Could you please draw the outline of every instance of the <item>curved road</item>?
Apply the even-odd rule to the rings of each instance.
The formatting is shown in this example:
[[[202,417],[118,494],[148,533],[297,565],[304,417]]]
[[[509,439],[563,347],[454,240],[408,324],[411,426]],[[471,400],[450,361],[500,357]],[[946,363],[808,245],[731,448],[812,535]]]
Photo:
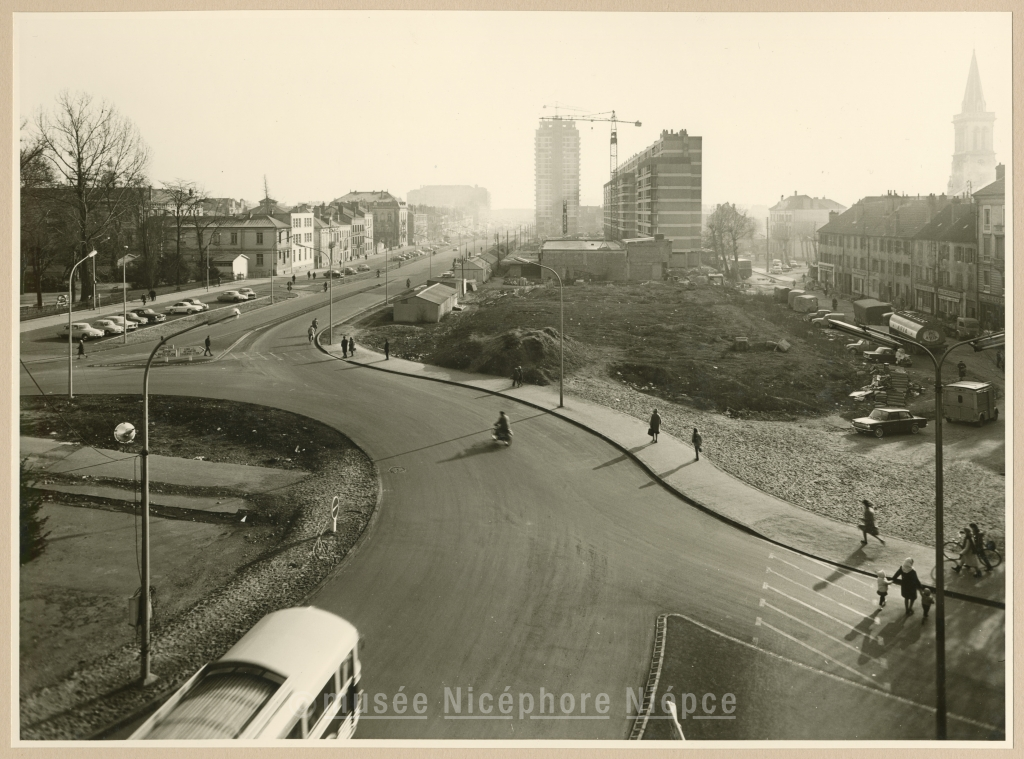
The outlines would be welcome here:
[[[658,613],[679,611],[723,634],[749,642],[760,614],[769,546],[687,506],[664,491],[626,457],[596,437],[537,410],[484,393],[355,367],[324,355],[308,344],[305,331],[314,314],[326,325],[327,308],[280,324],[265,323],[311,303],[301,298],[212,329],[216,345],[236,343],[228,355],[207,365],[158,367],[151,374],[151,393],[216,397],[262,403],[313,417],[339,428],[365,450],[379,467],[384,491],[379,517],[359,548],[311,602],[351,620],[366,638],[361,656],[370,709],[359,729],[360,738],[625,739],[632,725],[625,691],[645,684]],[[78,392],[139,392],[142,372],[139,368],[75,367]],[[501,408],[509,411],[517,437],[511,449],[494,447],[490,427]],[[48,364],[31,369],[40,383],[58,393],[66,382],[66,369]],[[538,719],[541,689],[554,695],[556,714],[590,719]],[[334,303],[335,320],[364,305],[368,295]],[[426,719],[411,719],[414,695],[426,694]],[[499,719],[499,695],[511,694],[515,714]],[[409,708],[396,715],[394,695],[407,695]],[[461,715],[444,694],[462,693]],[[383,693],[388,710],[375,713],[375,695]],[[722,661],[723,678],[745,679]],[[604,715],[595,709],[602,692],[609,699]],[[842,722],[839,709],[816,720]],[[23,392],[36,392],[22,373]],[[526,703],[529,693],[533,714],[520,714]],[[792,714],[796,726],[810,715]],[[475,707],[467,711],[471,687]]]

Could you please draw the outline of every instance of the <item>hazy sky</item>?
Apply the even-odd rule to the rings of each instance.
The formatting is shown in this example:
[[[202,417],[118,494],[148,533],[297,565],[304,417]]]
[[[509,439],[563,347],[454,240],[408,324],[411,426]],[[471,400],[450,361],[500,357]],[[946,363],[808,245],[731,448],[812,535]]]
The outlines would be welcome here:
[[[152,151],[150,175],[154,183],[182,178],[202,183],[212,195],[259,200],[265,173],[273,196],[284,202],[328,200],[352,190],[387,189],[400,196],[424,184],[477,184],[490,189],[493,208],[534,207],[533,140],[538,118],[559,102],[644,123],[620,129],[620,161],[649,145],[663,129],[685,129],[704,138],[703,200],[770,205],[795,191],[850,204],[865,194],[943,192],[949,176],[953,143],[952,116],[960,111],[972,50],[976,50],[988,110],[996,113],[994,144],[998,160],[1009,164],[1011,125],[1011,42],[1009,13],[716,14],[288,11],[43,14],[15,14],[15,88],[21,115],[30,117],[65,87],[108,99],[136,123]],[[608,125],[581,123],[581,203],[599,205],[608,171]]]

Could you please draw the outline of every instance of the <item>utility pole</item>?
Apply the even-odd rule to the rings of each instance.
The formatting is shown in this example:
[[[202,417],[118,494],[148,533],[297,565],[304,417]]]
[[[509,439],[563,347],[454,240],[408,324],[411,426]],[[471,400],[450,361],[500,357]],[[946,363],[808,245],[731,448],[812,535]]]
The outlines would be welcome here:
[[[765,266],[766,272],[770,271],[769,261],[770,251],[770,217],[766,217],[766,255]]]

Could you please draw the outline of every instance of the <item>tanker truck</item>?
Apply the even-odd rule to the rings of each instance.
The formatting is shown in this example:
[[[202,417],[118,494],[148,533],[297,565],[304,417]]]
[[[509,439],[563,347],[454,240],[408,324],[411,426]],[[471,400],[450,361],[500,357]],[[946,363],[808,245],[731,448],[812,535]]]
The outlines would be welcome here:
[[[889,334],[906,337],[930,350],[941,348],[945,342],[945,336],[942,323],[930,315],[912,311],[898,311],[889,316],[888,327]]]

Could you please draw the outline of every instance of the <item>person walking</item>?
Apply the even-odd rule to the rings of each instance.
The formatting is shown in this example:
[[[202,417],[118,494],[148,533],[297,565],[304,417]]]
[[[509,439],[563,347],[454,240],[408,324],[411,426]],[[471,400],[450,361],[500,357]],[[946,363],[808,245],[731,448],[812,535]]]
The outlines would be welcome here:
[[[967,368],[966,364],[961,360],[957,365],[958,374],[960,380],[964,380],[966,376]]]
[[[407,278],[406,285],[407,289],[411,287],[411,278]]]
[[[213,356],[211,348],[211,339],[209,335],[207,335],[204,342],[204,356]]]
[[[349,338],[348,344],[348,348],[350,357],[354,357],[356,349],[355,343],[353,338]]]
[[[982,575],[974,538],[969,529],[961,529],[958,534],[960,545],[959,562],[952,567],[955,572],[959,572],[965,566],[970,568],[976,578],[981,577]]]
[[[77,354],[77,360],[79,360],[86,356],[85,345],[85,340],[84,336],[79,339]]]
[[[833,312],[837,312],[838,310],[838,299],[834,297],[832,299],[832,308]]]
[[[310,344],[313,342],[315,335],[315,329],[312,325],[307,329],[308,340]]]
[[[307,278],[308,280],[311,279],[311,272],[309,271],[307,271]]]
[[[991,571],[992,567],[985,553],[985,546],[984,535],[976,523],[970,523],[969,526],[973,540],[977,556],[980,561],[985,567],[985,571]]]
[[[929,611],[934,601],[934,597],[930,589],[926,587],[921,587],[921,601],[923,613],[922,625],[928,619]]]
[[[877,594],[879,597],[879,608],[884,608],[886,604],[886,600],[889,583],[883,570],[877,570]]]
[[[141,295],[141,301],[144,308],[147,302],[147,297],[145,293]]]
[[[149,294],[151,302],[155,302],[157,294],[156,293],[154,289],[150,289]]]
[[[348,340],[347,336],[343,336],[341,343],[343,354],[343,358],[348,358]]]
[[[648,434],[652,437],[654,443],[658,443],[658,435],[660,430],[661,418],[656,408],[654,409],[651,418],[650,418]]]
[[[318,329],[318,319],[314,318],[312,321],[311,325],[314,330]]]
[[[892,576],[892,581],[894,582],[902,577],[901,586],[901,594],[905,603],[906,614],[909,615],[913,614],[913,606],[917,598],[918,591],[922,587],[920,581],[916,572],[913,568],[914,562],[913,558],[908,557]]]
[[[702,448],[702,438],[696,427],[693,430],[693,434],[691,439],[695,452],[695,460],[699,460],[699,454]]]
[[[389,360],[390,351],[390,347],[388,339],[386,337],[383,348],[385,356],[385,360]]]
[[[291,282],[294,284],[296,281],[296,276],[293,272],[293,274],[291,278]]]
[[[326,293],[328,290],[328,282],[325,281],[323,284],[323,291]]]
[[[863,538],[860,545],[867,545],[868,541],[867,537],[870,533],[884,546],[885,542],[879,535],[879,531],[875,523],[875,515],[873,503],[867,499],[863,499],[862,503],[864,507],[862,522],[859,527],[862,532]]]

